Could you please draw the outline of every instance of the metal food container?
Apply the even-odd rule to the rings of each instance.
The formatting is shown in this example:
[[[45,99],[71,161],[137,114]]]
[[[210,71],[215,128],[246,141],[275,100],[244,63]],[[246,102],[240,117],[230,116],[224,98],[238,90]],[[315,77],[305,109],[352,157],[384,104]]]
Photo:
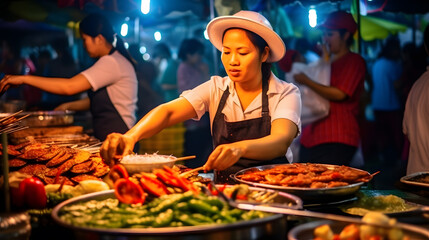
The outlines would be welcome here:
[[[243,174],[249,171],[260,171],[272,168],[280,164],[276,164],[274,165],[267,165],[248,168],[239,171],[231,176],[235,181],[252,186],[265,188],[272,189],[289,193],[295,195],[299,197],[306,203],[334,202],[339,202],[346,199],[350,199],[360,188],[365,182],[360,182],[344,186],[328,188],[314,188],[292,187],[288,187],[276,185],[258,183],[242,180],[238,176]],[[325,166],[332,169],[335,165],[323,164],[319,164]]]
[[[65,222],[60,219],[59,214],[62,208],[77,203],[92,200],[103,200],[109,198],[115,198],[113,190],[108,190],[70,199],[58,205],[53,209],[52,216],[55,222],[62,226],[72,230],[75,235],[75,239],[85,240],[89,239],[130,240],[144,239],[157,240],[165,239],[184,240],[197,240],[201,239],[208,240],[214,239],[231,240],[273,239],[286,239],[287,233],[287,229],[286,216],[279,214],[275,214],[268,217],[246,221],[242,221],[229,224],[208,225],[198,226],[173,227],[155,228],[119,228],[111,229],[74,226]],[[298,197],[285,193],[280,193],[285,200],[298,205],[290,207],[297,208],[302,208],[302,203]]]
[[[341,232],[341,231],[348,223],[343,222],[339,222],[324,220],[309,222],[295,227],[290,230],[288,234],[288,240],[303,240],[314,239],[314,229],[322,225],[327,224],[331,227],[332,231],[337,234]],[[411,225],[406,226],[408,227],[401,228],[405,235],[409,237],[409,239],[418,240],[429,240],[429,231],[420,227],[415,226]]]
[[[32,112],[22,112],[17,116],[21,116],[30,115],[22,120],[22,125],[28,126],[31,127],[38,127],[61,126],[68,126],[73,124],[74,120],[74,111],[36,111]]]

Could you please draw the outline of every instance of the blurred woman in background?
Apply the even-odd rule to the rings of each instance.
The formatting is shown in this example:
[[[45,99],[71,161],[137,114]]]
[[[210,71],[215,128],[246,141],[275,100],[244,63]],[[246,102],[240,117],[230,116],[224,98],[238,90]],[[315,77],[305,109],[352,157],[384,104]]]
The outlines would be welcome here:
[[[36,87],[47,92],[64,95],[73,95],[82,92],[87,91],[88,97],[76,101],[65,103],[56,108],[56,110],[70,110],[79,111],[90,110],[92,115],[93,123],[94,136],[102,141],[106,138],[108,134],[113,132],[124,133],[135,124],[136,117],[135,116],[137,97],[137,80],[134,65],[134,61],[127,51],[121,38],[115,33],[111,24],[104,15],[96,14],[91,14],[84,18],[79,25],[84,47],[90,57],[98,59],[93,66],[82,72],[70,78],[54,78],[34,76],[8,75],[0,82],[0,92],[3,93],[10,87],[25,84]]]

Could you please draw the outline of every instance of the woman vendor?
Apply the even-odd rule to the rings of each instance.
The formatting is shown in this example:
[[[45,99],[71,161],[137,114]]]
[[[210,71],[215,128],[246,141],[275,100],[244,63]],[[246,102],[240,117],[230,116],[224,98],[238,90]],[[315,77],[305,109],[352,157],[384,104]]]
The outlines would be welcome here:
[[[85,49],[91,58],[99,58],[93,66],[71,78],[53,78],[25,75],[27,76],[7,75],[0,83],[0,90],[2,93],[12,86],[27,84],[38,88],[47,92],[64,95],[73,95],[84,91],[88,91],[88,98],[62,104],[55,110],[72,110],[77,111],[90,110],[92,115],[93,121],[94,136],[100,140],[104,140],[108,134],[113,132],[126,133],[136,122],[135,116],[137,97],[137,80],[133,60],[126,49],[123,42],[114,31],[112,26],[104,16],[97,14],[91,14],[84,18],[80,23],[79,28]]]
[[[287,163],[286,157],[292,158],[289,146],[294,138],[299,134],[301,124],[300,120],[301,108],[300,94],[297,87],[275,77],[271,70],[271,63],[277,61],[282,58],[285,52],[285,46],[282,40],[273,30],[269,22],[261,14],[250,11],[241,11],[232,16],[224,16],[213,19],[207,26],[208,36],[213,45],[222,52],[221,59],[228,76],[224,77],[212,76],[210,80],[190,90],[183,92],[179,98],[159,106],[154,109],[141,119],[134,127],[124,134],[113,133],[109,135],[100,150],[101,156],[106,162],[113,164],[115,157],[128,154],[132,151],[134,144],[141,139],[151,137],[165,128],[192,118],[199,119],[208,110],[210,118],[214,149],[204,166],[204,171],[215,170],[215,183],[226,183],[230,180],[229,175],[247,167],[278,163]]]

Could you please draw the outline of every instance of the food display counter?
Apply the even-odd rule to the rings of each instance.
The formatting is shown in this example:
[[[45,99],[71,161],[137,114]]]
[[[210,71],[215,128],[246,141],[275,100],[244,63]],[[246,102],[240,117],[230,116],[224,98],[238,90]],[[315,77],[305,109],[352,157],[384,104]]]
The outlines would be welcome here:
[[[317,164],[287,164],[262,166],[241,171],[232,176],[236,181],[235,185],[214,185],[209,174],[182,174],[193,169],[184,168],[183,162],[176,162],[154,169],[128,174],[125,167],[116,167],[111,168],[104,163],[97,152],[83,147],[38,141],[34,140],[10,145],[1,152],[7,155],[10,176],[11,192],[10,196],[2,196],[2,206],[6,197],[12,198],[12,211],[0,217],[0,228],[16,214],[31,225],[30,235],[20,234],[25,238],[15,238],[11,235],[7,235],[7,239],[59,239],[111,239],[314,239],[314,230],[322,225],[328,224],[335,235],[343,229],[347,220],[372,227],[385,227],[390,224],[402,229],[401,234],[410,237],[405,239],[429,239],[429,202],[428,197],[429,187],[424,184],[413,184],[411,178],[404,178],[393,190],[378,190],[372,188],[371,181],[378,176],[359,169],[333,165]],[[383,213],[389,219],[396,219],[398,224],[388,222],[384,224],[363,222],[360,217],[345,210],[353,207],[374,208],[374,202],[368,201],[369,206],[362,205],[362,198],[372,198],[376,196],[394,196],[395,201],[380,204],[379,211],[396,205],[401,201],[411,207]],[[96,213],[108,210],[114,212],[84,224],[72,219],[86,219],[77,209],[88,209],[95,207]],[[292,214],[276,213],[273,209],[264,211],[264,206],[290,209]],[[43,200],[35,191],[41,184],[47,199]],[[235,208],[228,200],[232,200],[246,205],[240,210]],[[320,222],[324,219],[345,219],[345,222]],[[250,210],[253,205],[259,206],[258,211]],[[22,200],[22,188],[28,193]],[[247,189],[243,195],[244,190],[228,191],[228,189]],[[47,205],[34,205],[44,200]],[[84,204],[85,207],[74,207],[75,204]],[[264,199],[254,196],[271,196]],[[167,202],[171,202],[168,207],[162,208]],[[28,224],[24,227],[28,234]],[[141,190],[134,191],[135,186]],[[4,229],[15,229],[11,226]],[[169,155],[168,159],[176,159]],[[133,202],[137,196],[139,201]],[[35,194],[30,197],[28,192]],[[142,214],[136,217],[136,213]]]

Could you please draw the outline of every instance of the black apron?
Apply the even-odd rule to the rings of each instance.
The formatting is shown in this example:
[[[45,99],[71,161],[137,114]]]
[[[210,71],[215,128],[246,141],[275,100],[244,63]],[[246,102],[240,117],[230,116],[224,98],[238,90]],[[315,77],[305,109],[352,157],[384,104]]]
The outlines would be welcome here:
[[[222,112],[229,94],[229,86],[222,95],[213,123],[212,131],[213,133],[213,144],[215,149],[219,145],[245,140],[255,139],[264,137],[270,134],[271,128],[271,118],[269,114],[267,90],[268,92],[268,82],[263,81],[262,92],[262,117],[235,122],[229,122],[225,121],[225,117]],[[224,170],[220,171],[215,170],[215,183],[224,183],[235,184],[234,180],[230,178],[230,175],[235,173],[242,169],[256,166],[273,164],[286,163],[288,159],[284,156],[272,160],[262,161],[242,158],[232,166]]]
[[[90,100],[90,109],[92,117],[93,123],[94,136],[103,142],[105,140],[108,134],[115,132],[123,134],[129,130],[128,126],[125,123],[117,110],[112,103],[107,91],[106,86],[96,91],[88,90],[88,96]],[[113,47],[109,54],[110,55],[116,50]]]

